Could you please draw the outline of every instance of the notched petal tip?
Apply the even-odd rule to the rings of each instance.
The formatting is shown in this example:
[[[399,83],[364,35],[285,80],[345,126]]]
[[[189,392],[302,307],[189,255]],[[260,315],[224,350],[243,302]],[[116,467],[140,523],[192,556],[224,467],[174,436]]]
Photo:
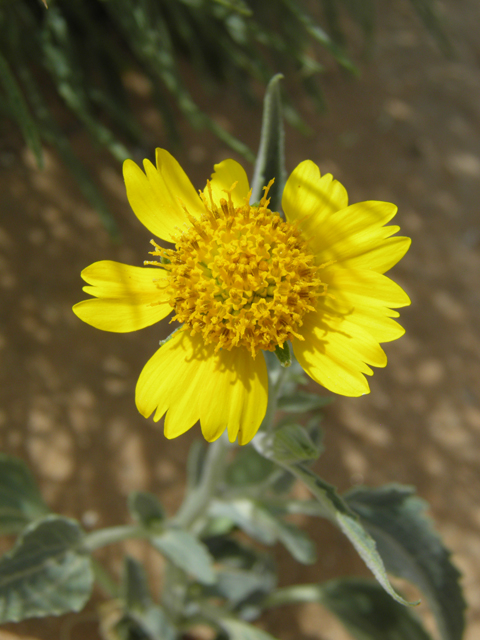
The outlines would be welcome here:
[[[287,220],[300,223],[303,231],[307,237],[311,237],[315,233],[314,229],[330,216],[336,212],[348,206],[348,195],[344,186],[329,173],[322,177],[318,166],[309,159],[299,164],[290,175],[285,186],[282,198],[282,204]]]
[[[227,159],[214,165],[214,171],[211,175],[209,185],[204,190],[204,194],[209,203],[210,189],[215,203],[219,205],[221,199],[226,199],[229,193],[235,207],[241,207],[245,205],[245,201],[248,197],[250,188],[248,178],[244,168],[236,161],[232,159]]]
[[[170,153],[163,149],[156,149],[156,166],[146,158],[143,163],[144,171],[132,160],[126,160],[123,165],[123,172],[129,203],[138,219],[156,236],[170,242],[174,239],[177,227],[188,221],[184,208],[180,203],[180,199],[185,205],[192,216],[199,217],[203,211],[203,206],[192,184],[180,165]]]

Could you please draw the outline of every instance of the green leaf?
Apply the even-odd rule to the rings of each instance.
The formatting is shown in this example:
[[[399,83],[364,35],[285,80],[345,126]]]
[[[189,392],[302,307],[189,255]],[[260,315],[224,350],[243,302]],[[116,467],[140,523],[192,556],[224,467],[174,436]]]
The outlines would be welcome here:
[[[90,596],[93,584],[93,574],[90,558],[81,548],[83,534],[79,526],[75,521],[52,515],[28,526],[18,538],[12,550],[0,560],[0,623],[18,621],[28,618],[62,614],[66,612],[81,610]]]
[[[292,514],[297,514],[320,517],[325,517],[325,510],[317,500],[301,500],[277,498],[269,498],[264,500],[264,504],[274,513],[283,515]]]
[[[277,577],[275,564],[271,555],[249,546],[230,536],[217,536],[205,539],[210,552],[221,567],[217,572],[217,584],[203,589],[207,597],[224,597],[245,619],[254,619],[261,613],[260,603],[267,594],[271,593],[277,584]]]
[[[274,460],[286,469],[307,486],[320,503],[324,516],[338,526],[351,542],[368,567],[385,590],[397,601],[405,605],[417,603],[409,603],[396,593],[388,578],[382,558],[378,551],[374,540],[360,522],[356,515],[338,494],[333,486],[323,480],[303,464],[289,461],[287,456],[283,455],[276,457],[275,448],[272,444],[270,434],[257,434],[253,445],[267,457]]]
[[[215,581],[215,574],[213,568],[213,560],[208,551],[207,547],[191,534],[181,529],[168,529],[163,534],[150,538],[152,545],[175,565],[204,584],[213,584]]]
[[[248,6],[243,0],[213,0],[217,3],[224,6],[233,11],[245,16],[252,16],[252,10]]]
[[[223,569],[217,572],[217,581],[216,590],[218,594],[226,598],[233,607],[239,606],[252,595],[258,596],[267,594],[275,585],[275,581],[269,573],[254,572],[250,570],[235,569]]]
[[[226,536],[217,536],[205,540],[210,551],[220,565],[217,571],[217,581],[215,585],[204,587],[203,591],[206,597],[221,597],[227,599],[231,607],[241,611],[248,609],[249,614],[260,615],[259,602],[277,586],[277,578],[274,563],[270,554],[265,553],[241,543],[234,538]]]
[[[291,366],[292,362],[291,354],[289,344],[288,342],[285,342],[281,348],[280,345],[276,345],[274,353],[280,363],[282,367],[287,368]]]
[[[302,391],[298,391],[290,395],[281,397],[278,402],[278,409],[290,413],[304,413],[322,408],[332,402],[333,398],[319,395]]]
[[[18,533],[30,522],[47,514],[49,510],[41,496],[31,472],[22,460],[0,453],[0,534]]]
[[[229,484],[233,486],[244,487],[247,485],[254,485],[262,483],[277,469],[276,465],[262,456],[250,445],[239,448],[233,461],[227,469],[226,474],[226,479]]]
[[[35,156],[38,167],[43,169],[43,156],[40,135],[37,126],[32,117],[28,106],[21,89],[4,56],[0,52],[0,80],[3,85],[9,103],[11,115],[15,118],[22,132],[23,137]]]
[[[124,562],[124,567],[123,586],[125,605],[128,610],[137,610],[141,611],[152,605],[152,600],[149,589],[147,576],[143,565],[130,556],[126,556]]]
[[[279,589],[268,596],[263,604],[266,608],[311,602],[318,602],[334,613],[356,640],[432,640],[410,608],[404,607],[393,601],[377,583],[367,579],[347,578],[330,581],[322,584],[297,585]]]
[[[276,180],[269,191],[270,203],[270,209],[274,211],[281,211],[281,199],[286,179],[284,144],[284,131],[282,109],[282,102],[279,82],[283,78],[282,74],[277,74],[270,80],[265,94],[263,112],[260,144],[255,165],[252,183],[252,191],[251,202],[259,202],[263,196],[263,189],[272,179]]]
[[[114,640],[174,640],[178,637],[176,630],[170,622],[163,608],[157,605],[152,605],[141,612],[135,611],[127,612],[123,615],[120,621],[116,623],[114,631],[109,630],[108,638]]]
[[[251,537],[261,543],[270,546],[274,544],[277,540],[277,536],[272,523],[272,519],[269,513],[262,509],[261,505],[248,498],[240,498],[228,501],[214,500],[211,504],[208,516],[229,518],[232,522]]]
[[[391,484],[375,489],[359,487],[346,494],[345,498],[351,509],[357,513],[375,541],[388,571],[413,583],[424,593],[435,616],[443,640],[461,640],[465,624],[464,614],[465,603],[459,583],[460,574],[451,562],[450,553],[445,547],[425,515],[426,503],[414,495],[414,488]]]
[[[214,501],[210,510],[210,515],[217,517],[226,517],[251,537],[265,545],[272,545],[280,541],[298,562],[305,564],[313,564],[316,560],[316,552],[314,544],[307,534],[291,523],[287,523],[265,505],[248,498],[240,498],[226,502],[218,500]]]
[[[147,576],[143,565],[133,558],[127,556],[125,559],[123,585],[125,608],[125,614],[117,625],[116,630],[120,637],[131,638],[143,638],[147,640],[172,640],[176,639],[176,633],[164,611],[161,607],[153,603],[150,593]]]
[[[258,628],[245,622],[232,618],[223,618],[216,620],[219,624],[232,640],[276,640],[273,636]]]
[[[385,590],[398,602],[405,605],[419,603],[409,603],[396,593],[389,581],[381,555],[378,551],[374,540],[347,505],[337,493],[334,487],[325,482],[310,470],[300,465],[295,465],[295,475],[304,482],[333,518],[334,521],[351,542],[368,567]]]
[[[275,518],[274,521],[278,538],[297,561],[305,565],[314,564],[317,559],[317,555],[315,545],[306,533],[294,525],[290,523],[285,522],[279,518]]]
[[[140,614],[131,614],[132,621],[136,623],[136,632],[132,638],[138,638],[140,633],[144,634],[146,640],[175,640],[178,636],[177,631],[171,623],[164,609],[157,605],[152,605]],[[144,637],[140,634],[140,638]]]
[[[165,513],[162,506],[156,497],[156,496],[148,492],[132,492],[128,498],[128,504],[129,510],[133,518],[138,522],[148,527],[156,523],[160,523],[165,517]]]
[[[354,637],[360,640],[432,640],[410,608],[403,607],[391,599],[380,586],[372,581],[357,579],[344,579],[329,582],[323,585],[323,593],[322,604],[337,616]]]
[[[289,424],[280,428],[271,434],[262,434],[262,452],[267,458],[276,462],[280,465],[314,460],[318,458],[320,453],[307,432],[302,426]]]

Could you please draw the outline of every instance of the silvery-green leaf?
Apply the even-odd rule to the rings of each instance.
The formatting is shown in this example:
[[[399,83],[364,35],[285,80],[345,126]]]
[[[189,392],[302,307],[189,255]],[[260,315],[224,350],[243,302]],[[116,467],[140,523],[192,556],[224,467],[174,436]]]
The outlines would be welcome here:
[[[238,611],[244,619],[256,619],[261,612],[260,605],[263,598],[277,586],[277,576],[276,567],[271,555],[251,546],[249,546],[230,536],[219,536],[205,540],[210,552],[220,566],[217,572],[217,581],[215,585],[203,588],[206,595],[226,598]]]
[[[115,626],[111,640],[144,640],[174,640],[178,637],[176,630],[169,620],[163,608],[157,605],[152,604],[141,612],[137,611],[126,612],[119,622]],[[111,629],[108,634],[112,634]]]
[[[165,518],[165,513],[162,506],[155,495],[148,492],[132,492],[128,497],[128,505],[130,513],[135,520],[147,527],[160,522]]]
[[[289,424],[281,427],[270,434],[262,433],[258,435],[254,442],[255,447],[261,446],[261,453],[269,459],[283,465],[304,461],[310,461],[318,458],[319,452],[305,428],[300,425],[293,424]]]
[[[29,522],[46,515],[49,511],[42,498],[31,472],[22,460],[0,453],[0,533],[4,534],[20,532]]]
[[[291,395],[281,397],[278,402],[278,409],[286,412],[295,413],[304,413],[325,407],[332,402],[332,398],[302,391],[297,391]]]
[[[238,449],[234,459],[227,469],[226,474],[226,480],[230,485],[242,487],[249,485],[262,484],[277,468],[275,464],[259,454],[251,445],[247,445]]]
[[[142,564],[132,557],[126,556],[124,562],[123,589],[124,594],[123,597],[127,610],[135,610],[142,611],[149,607],[152,603],[146,572]]]
[[[272,574],[264,571],[260,572],[232,568],[230,569],[223,569],[217,572],[217,581],[216,590],[218,594],[226,598],[234,608],[236,607],[253,595],[259,597],[266,594],[275,587],[276,581]]]
[[[359,515],[363,524],[374,539],[388,571],[413,583],[424,593],[435,616],[443,640],[458,640],[462,638],[465,625],[464,611],[465,603],[459,582],[460,574],[451,561],[450,554],[433,528],[432,524],[425,515],[427,504],[416,496],[413,487],[391,484],[383,487],[375,488],[358,487],[350,491],[345,498],[351,509]]]
[[[312,564],[316,559],[316,552],[314,544],[307,534],[294,525],[286,522],[262,503],[248,498],[241,498],[227,502],[214,501],[210,513],[216,516],[228,517],[242,530],[256,540],[267,545],[272,545],[277,542],[281,542],[298,562],[305,564]]]
[[[420,621],[411,609],[397,604],[375,581],[357,578],[343,578],[319,584],[296,585],[279,589],[271,593],[263,603],[266,608],[311,602],[318,602],[327,608],[338,617],[355,639],[360,640],[432,640]]]
[[[279,518],[275,518],[276,532],[279,540],[297,561],[306,565],[315,563],[317,558],[316,548],[314,543],[306,533],[291,523],[288,523]]]
[[[269,508],[269,510],[279,515],[296,514],[321,517],[325,517],[325,510],[317,500],[299,500],[287,498],[269,498],[264,500],[264,504]]]
[[[51,515],[39,521],[33,522],[20,534],[13,548],[0,561],[0,622],[20,621],[26,618],[61,614],[70,611],[80,611],[90,596],[93,583],[93,575],[90,558],[82,549],[83,532],[75,521],[57,516]]]
[[[215,582],[215,574],[213,568],[213,560],[208,551],[207,547],[191,534],[186,531],[179,529],[168,529],[160,535],[150,538],[151,543],[159,552],[170,560],[175,565],[204,584],[211,584]]]
[[[283,474],[279,474],[278,476],[272,484],[272,491],[279,495],[284,495],[290,492],[293,487],[295,483],[295,478],[289,473],[285,471]]]
[[[209,511],[209,515],[215,517],[227,517],[237,526],[254,539],[266,545],[273,545],[277,540],[277,536],[273,526],[271,516],[261,506],[254,501],[248,498],[240,498],[228,501],[214,500],[211,505]]]
[[[304,483],[318,500],[324,512],[324,516],[336,524],[349,539],[363,560],[386,591],[397,601],[404,605],[417,603],[408,603],[394,590],[388,578],[382,558],[378,551],[374,540],[361,523],[356,515],[338,494],[333,486],[323,480],[302,463],[285,462],[282,457],[275,461]],[[259,434],[253,441],[256,448],[270,459],[275,459],[275,451],[271,444],[269,434]]]
[[[230,536],[218,536],[205,539],[205,543],[210,553],[216,561],[227,567],[234,568],[239,568],[255,572],[265,573],[266,572],[270,573],[274,571],[273,562],[271,555]]]
[[[275,640],[275,638],[266,632],[252,625],[234,618],[222,618],[217,621],[224,631],[227,633],[231,640]]]
[[[260,144],[255,165],[252,183],[252,190],[251,203],[259,202],[263,195],[263,189],[272,179],[276,180],[268,192],[271,199],[270,207],[271,211],[279,211],[281,207],[281,199],[286,179],[284,144],[284,132],[280,86],[280,80],[284,77],[280,74],[276,74],[270,81],[265,94],[264,103]]]
[[[378,584],[372,581],[357,579],[343,579],[331,581],[323,585],[323,593],[322,604],[335,614],[357,640],[431,640],[420,621],[410,608],[404,607],[395,602]]]
[[[152,605],[140,614],[133,614],[134,619],[141,630],[146,636],[145,640],[175,640],[178,636],[177,631],[168,618],[164,609],[157,605]]]
[[[149,589],[147,575],[142,564],[132,557],[125,557],[123,584],[123,596],[125,611],[124,615],[116,627],[117,634],[122,638],[144,638],[144,640],[172,640],[176,639],[176,633],[164,610],[153,602]]]
[[[409,603],[394,590],[388,578],[383,560],[377,549],[375,541],[363,526],[355,514],[345,502],[337,493],[334,487],[325,482],[310,470],[300,465],[292,465],[292,469],[297,477],[305,483],[326,510],[330,512],[330,517],[349,539],[361,557],[383,587],[395,600],[404,605],[417,603]]]

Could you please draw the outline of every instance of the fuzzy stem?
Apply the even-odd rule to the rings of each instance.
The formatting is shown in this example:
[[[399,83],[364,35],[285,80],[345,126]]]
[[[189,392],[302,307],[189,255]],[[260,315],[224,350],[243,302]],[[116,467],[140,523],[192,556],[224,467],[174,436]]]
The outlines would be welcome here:
[[[92,552],[104,546],[115,543],[134,538],[149,538],[153,533],[140,525],[120,525],[98,530],[85,535],[83,542],[83,547],[87,552]]]
[[[174,519],[173,524],[186,529],[191,529],[196,522],[206,511],[211,500],[222,484],[225,469],[227,465],[228,452],[233,445],[229,442],[226,433],[209,445],[200,482],[187,496]]]

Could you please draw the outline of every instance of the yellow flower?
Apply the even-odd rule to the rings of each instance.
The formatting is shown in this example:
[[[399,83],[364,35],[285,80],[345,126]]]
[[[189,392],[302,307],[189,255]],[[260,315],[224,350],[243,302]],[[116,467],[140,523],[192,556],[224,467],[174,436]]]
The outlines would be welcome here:
[[[144,172],[131,160],[124,162],[124,175],[129,203],[140,221],[157,237],[175,244],[175,249],[164,249],[152,240],[154,260],[142,268],[109,261],[96,262],[81,273],[88,285],[83,290],[95,297],[74,306],[77,317],[99,329],[117,332],[134,331],[160,321],[171,312],[183,326],[161,346],[145,366],[136,386],[136,403],[141,415],[158,420],[165,415],[165,437],[179,437],[199,420],[204,437],[213,442],[227,427],[230,440],[245,444],[254,437],[266,412],[268,393],[267,367],[263,354],[290,339],[297,359],[308,375],[329,390],[347,396],[359,396],[370,391],[364,374],[372,375],[369,365],[384,367],[387,359],[379,343],[394,340],[405,332],[392,318],[399,315],[394,309],[411,303],[403,290],[383,274],[405,255],[411,240],[393,235],[400,228],[384,225],[396,214],[396,207],[389,203],[372,201],[349,205],[345,188],[329,174],[322,177],[316,164],[305,160],[291,174],[284,189],[282,205],[287,221],[269,209],[268,186],[259,205],[249,205],[249,183],[244,169],[232,159],[219,163],[203,192],[197,193],[177,161],[165,150],[157,149],[155,166],[145,159]]]

